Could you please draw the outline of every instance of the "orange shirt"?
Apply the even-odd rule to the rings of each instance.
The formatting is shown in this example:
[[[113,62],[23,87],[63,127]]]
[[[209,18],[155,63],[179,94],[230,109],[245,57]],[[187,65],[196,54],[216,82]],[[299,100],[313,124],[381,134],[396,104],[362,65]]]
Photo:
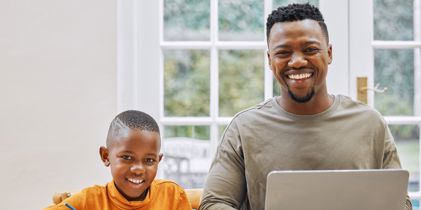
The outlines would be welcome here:
[[[119,192],[115,186],[113,181],[108,183],[106,186],[99,186],[97,185],[92,187],[86,188],[80,192],[69,197],[59,204],[51,206],[43,210],[71,210],[65,204],[69,204],[77,210],[191,210],[192,208],[185,192],[181,187],[172,181],[164,180],[153,180],[146,197],[143,201],[127,201]]]

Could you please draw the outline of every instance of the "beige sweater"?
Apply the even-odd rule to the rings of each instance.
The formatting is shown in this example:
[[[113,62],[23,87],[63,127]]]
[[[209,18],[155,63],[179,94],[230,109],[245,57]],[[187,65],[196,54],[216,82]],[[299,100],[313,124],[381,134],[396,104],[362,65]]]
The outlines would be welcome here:
[[[288,113],[281,108],[274,97],[254,107],[238,113],[227,128],[222,138],[208,176],[200,209],[204,210],[223,209],[241,209],[263,210],[265,203],[266,179],[268,172],[276,170],[368,169],[401,168],[400,162],[393,138],[384,120],[379,113],[368,106],[354,101],[345,96],[337,95],[330,109],[315,115],[296,115]],[[411,201],[407,200],[407,209],[411,209]]]

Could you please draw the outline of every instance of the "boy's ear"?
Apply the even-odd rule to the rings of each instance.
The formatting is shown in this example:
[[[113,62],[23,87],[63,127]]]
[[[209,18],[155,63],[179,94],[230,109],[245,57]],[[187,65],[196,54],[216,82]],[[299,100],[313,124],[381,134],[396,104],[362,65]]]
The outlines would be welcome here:
[[[100,155],[101,159],[106,167],[108,167],[110,165],[109,158],[109,151],[106,147],[102,146],[101,146],[99,150]]]
[[[159,155],[159,162],[162,160],[163,156],[163,154],[161,152]]]

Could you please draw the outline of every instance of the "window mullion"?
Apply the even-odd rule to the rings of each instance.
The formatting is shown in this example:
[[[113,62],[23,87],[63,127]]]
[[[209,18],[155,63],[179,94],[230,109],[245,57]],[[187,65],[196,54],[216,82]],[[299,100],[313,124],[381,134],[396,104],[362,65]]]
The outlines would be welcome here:
[[[218,0],[210,0],[210,31],[211,35],[210,36],[211,40],[210,65],[210,109],[210,116],[212,120],[210,127],[210,154],[212,157],[216,150],[218,139],[218,126],[216,122],[218,117],[219,108],[218,103],[219,105],[219,96],[218,89],[219,85],[218,72],[219,71],[218,66],[218,50],[216,44],[218,41]]]
[[[272,97],[273,95],[273,78],[272,73],[269,66],[268,59],[266,59],[266,56],[262,56],[265,58],[264,61],[264,96],[265,100]],[[264,24],[266,21],[266,19],[273,9],[272,6],[272,0],[265,0],[264,5]],[[266,29],[264,31],[264,43],[265,55],[266,53],[266,44],[267,40],[266,35]],[[265,26],[263,27],[266,28]]]
[[[414,50],[414,103],[414,114],[417,116],[421,116],[421,63],[421,0],[414,0],[414,33],[415,41],[419,42],[420,43],[420,47]]]

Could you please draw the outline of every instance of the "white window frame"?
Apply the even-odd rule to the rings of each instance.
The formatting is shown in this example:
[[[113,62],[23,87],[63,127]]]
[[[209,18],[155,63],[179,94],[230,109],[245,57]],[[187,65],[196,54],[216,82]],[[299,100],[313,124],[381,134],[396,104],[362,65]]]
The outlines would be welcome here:
[[[218,32],[217,21],[218,0],[211,0],[211,40],[207,42],[167,42],[163,40],[163,0],[117,0],[117,88],[117,110],[139,109],[152,115],[160,124],[162,128],[166,125],[211,125],[211,155],[216,149],[219,132],[218,125],[229,124],[231,117],[218,117],[218,60],[218,49],[266,49],[266,41],[254,42],[229,42],[217,41],[216,36]],[[333,63],[329,66],[328,81],[329,92],[348,95],[356,99],[356,76],[367,76],[369,80],[369,86],[373,86],[373,75],[369,75],[373,68],[373,48],[412,48],[421,46],[420,36],[415,41],[405,42],[389,42],[373,41],[373,28],[372,21],[372,1],[362,0],[319,0],[319,5],[329,29],[330,39],[333,46]],[[182,49],[180,48],[201,49],[209,49],[211,56],[211,66],[210,91],[211,97],[209,117],[164,117],[163,112],[163,49]],[[417,125],[421,128],[420,106],[416,106],[416,117],[385,116],[386,121],[390,124],[406,124]],[[265,58],[265,99],[272,97],[272,76]],[[415,90],[415,103],[421,105],[421,84],[417,83]],[[272,0],[264,0],[264,19],[271,11]],[[411,198],[421,199],[421,192],[410,193]],[[416,33],[420,34],[420,22],[415,22]],[[418,70],[415,75],[416,81],[421,81],[421,74]],[[373,94],[369,92],[369,104],[373,104]],[[420,19],[420,11],[416,10],[414,14]],[[414,64],[419,67],[421,60]],[[416,0],[419,9],[420,0]],[[349,11],[359,11],[353,14]]]
[[[373,0],[349,0],[350,11],[359,11],[357,12],[350,12],[350,63],[351,81],[356,81],[356,77],[363,76],[368,77],[368,87],[374,87],[374,49],[417,49],[414,56],[420,58],[421,36],[421,7],[420,0],[414,0],[414,41],[390,41],[374,40],[373,31]],[[421,68],[419,59],[414,59],[415,78],[414,91],[414,116],[385,116],[386,122],[390,125],[414,125],[418,126],[420,135],[418,140],[421,146]],[[409,192],[409,196],[413,199],[421,199],[421,194],[420,189],[416,192]],[[374,94],[371,90],[368,94],[368,104],[374,107]],[[351,93],[354,97],[357,91],[356,82],[351,84]],[[419,152],[419,169],[421,172],[421,152]],[[421,175],[417,178],[421,181]]]
[[[218,27],[218,0],[210,0],[210,41],[173,42],[163,41],[163,0],[153,1],[117,0],[118,17],[117,21],[118,29],[117,37],[118,41],[118,73],[117,77],[118,97],[118,111],[129,109],[140,109],[149,113],[158,120],[162,127],[169,125],[210,125],[211,155],[215,150],[218,142],[219,132],[218,125],[227,125],[232,117],[219,117],[218,102],[218,49],[251,49],[266,50],[266,36],[260,41],[217,41]],[[209,49],[211,54],[210,103],[210,117],[166,117],[163,113],[163,57],[162,50],[169,49]],[[340,24],[347,21],[345,16],[342,21],[338,22],[338,15],[348,11],[346,0],[340,0],[333,2],[326,0],[319,0],[321,10],[336,12],[325,13],[325,18],[328,25],[334,24],[338,27],[329,27],[335,54],[334,63],[329,67],[336,70],[330,72],[328,78],[328,84],[333,93],[349,94],[349,85],[348,78],[341,75],[348,75],[348,65],[347,61],[348,51],[348,35],[347,25]],[[265,59],[264,82],[265,88],[264,99],[272,97],[273,78],[269,69],[267,59]],[[272,0],[264,0],[264,23],[266,18],[272,10]]]

